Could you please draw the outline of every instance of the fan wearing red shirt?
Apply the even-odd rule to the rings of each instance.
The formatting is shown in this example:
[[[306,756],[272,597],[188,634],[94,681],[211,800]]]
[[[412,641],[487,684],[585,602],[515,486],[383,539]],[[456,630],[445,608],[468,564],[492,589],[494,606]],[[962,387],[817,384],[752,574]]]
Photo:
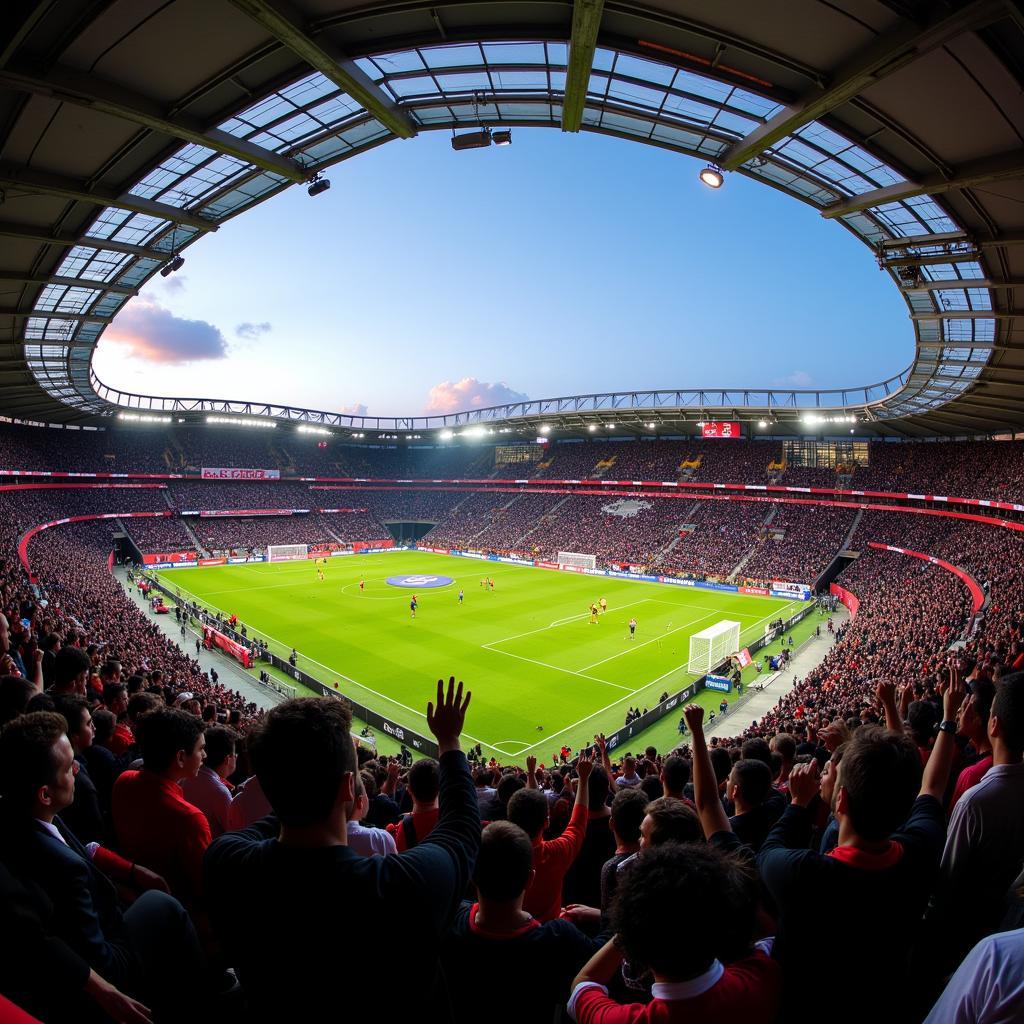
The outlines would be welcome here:
[[[559,837],[550,841],[543,840],[543,833],[548,826],[550,804],[545,793],[536,787],[536,757],[527,758],[528,786],[512,795],[508,805],[508,820],[522,828],[530,838],[533,849],[534,879],[526,891],[522,909],[542,922],[557,919],[561,911],[563,879],[583,846],[589,817],[588,804],[588,781],[594,766],[593,755],[582,754],[577,765],[578,778],[574,805],[568,824]]]
[[[142,771],[125,771],[113,785],[112,813],[119,851],[130,860],[146,864],[165,878],[173,894],[188,908],[194,909],[200,898],[203,854],[212,840],[209,824],[203,812],[185,800],[178,780],[196,777],[205,759],[205,740],[202,720],[181,710],[160,706],[141,717],[137,730],[143,761]]]
[[[973,683],[973,690],[964,700],[957,714],[957,735],[966,738],[979,756],[977,761],[960,771],[949,805],[950,813],[962,796],[982,780],[993,764],[992,744],[987,735],[988,722],[995,693],[995,685],[987,679],[975,679]]]
[[[577,975],[568,1007],[571,1018],[581,1024],[636,1024],[643,1022],[706,1024],[741,1021],[745,1024],[769,1024],[777,1018],[781,975],[778,964],[751,944],[757,898],[757,880],[746,861],[713,845],[672,843],[644,850],[620,880],[611,918],[616,938],[606,944]],[[651,1003],[620,1004],[608,995],[607,985],[621,966],[623,956],[650,969],[655,979]],[[680,927],[681,920],[697,924]]]
[[[423,758],[414,763],[410,769],[407,784],[413,803],[412,813],[404,815],[397,823],[387,825],[387,830],[394,838],[398,853],[413,849],[437,826],[439,818],[438,800],[440,783],[439,763],[431,758]]]

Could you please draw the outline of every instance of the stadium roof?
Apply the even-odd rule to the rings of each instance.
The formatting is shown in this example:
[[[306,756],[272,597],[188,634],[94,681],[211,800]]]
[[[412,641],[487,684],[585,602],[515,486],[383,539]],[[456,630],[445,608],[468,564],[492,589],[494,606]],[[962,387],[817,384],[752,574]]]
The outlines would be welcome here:
[[[341,0],[124,0],[92,5],[44,0],[11,5],[0,38],[0,409],[7,416],[53,422],[102,423],[124,406],[196,419],[208,413],[260,415],[370,429],[416,430],[483,422],[499,429],[533,429],[542,423],[573,432],[609,422],[677,428],[700,419],[766,419],[782,434],[805,415],[858,417],[857,434],[919,436],[999,433],[1024,428],[1024,15],[1010,0],[956,2],[781,0],[663,0],[642,5],[615,0],[352,3]],[[331,166],[387,141],[480,124],[594,131],[677,151],[781,189],[860,237],[906,299],[916,346],[906,372],[884,383],[832,392],[703,390],[572,396],[445,417],[361,418],[247,402],[128,395],[103,386],[91,369],[93,350],[107,322],[168,259],[224,221]]]

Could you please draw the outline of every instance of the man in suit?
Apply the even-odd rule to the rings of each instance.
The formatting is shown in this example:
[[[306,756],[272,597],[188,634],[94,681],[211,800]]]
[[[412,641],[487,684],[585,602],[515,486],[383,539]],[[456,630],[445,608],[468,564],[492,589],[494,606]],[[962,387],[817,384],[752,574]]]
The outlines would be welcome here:
[[[183,1012],[198,995],[195,989],[203,978],[203,959],[194,929],[182,905],[167,894],[165,881],[144,867],[129,862],[97,844],[82,845],[58,815],[73,803],[78,765],[61,716],[51,712],[37,712],[14,719],[0,732],[0,856],[17,879],[44,889],[53,905],[52,931],[92,969],[118,987],[145,999],[149,1004],[168,1013]],[[107,871],[121,883],[145,890],[123,914],[116,888]],[[171,974],[166,968],[171,961],[179,968]]]

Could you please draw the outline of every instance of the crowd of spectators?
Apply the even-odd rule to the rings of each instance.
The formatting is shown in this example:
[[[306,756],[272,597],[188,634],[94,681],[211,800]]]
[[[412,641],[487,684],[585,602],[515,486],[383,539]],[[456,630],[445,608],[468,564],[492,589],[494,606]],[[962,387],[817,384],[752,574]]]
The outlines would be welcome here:
[[[169,518],[125,518],[121,521],[132,541],[141,553],[169,553],[195,550],[196,542],[185,527],[184,521],[176,517]]]
[[[174,481],[167,490],[174,507],[183,511],[221,510],[240,509],[308,509],[317,507],[314,502],[316,497],[307,484],[287,481],[263,481],[259,482],[243,481],[224,483],[220,482]]]
[[[381,994],[384,1019],[414,1012],[430,1020],[550,1021],[565,1006],[577,1022],[680,1020],[851,1024],[872,1017],[905,1021],[1011,1021],[1024,999],[1021,803],[1024,796],[1024,537],[1016,531],[932,516],[866,512],[854,537],[861,554],[838,578],[862,603],[822,661],[742,735],[705,741],[700,707],[687,708],[688,743],[674,752],[629,751],[615,764],[600,737],[594,752],[509,767],[459,747],[470,698],[459,684],[440,685],[426,717],[440,756],[407,765],[354,747],[348,708],[338,700],[291,700],[265,715],[211,679],[138,611],[106,568],[116,524],[108,520],[43,530],[28,547],[41,590],[31,588],[13,552],[25,527],[53,517],[54,502],[131,501],[167,508],[160,491],[118,494],[7,491],[0,503],[0,697],[0,919],[17,939],[0,962],[0,992],[45,1021],[277,1021],[316,1014],[339,1000],[338,971],[309,968],[310,949],[325,963],[352,965],[362,992]],[[537,516],[540,551],[575,548],[649,560],[676,535],[664,501],[618,517],[603,510],[609,499],[575,495],[553,509],[550,495],[480,495],[467,498],[466,523],[499,540]],[[707,501],[689,511],[709,565],[749,551],[769,510],[761,504]],[[791,562],[816,558],[853,519],[843,510],[820,527],[783,505],[776,516]],[[866,547],[868,539],[923,551],[963,567],[984,585],[987,605],[972,622],[967,588],[955,575],[929,562]],[[399,964],[366,942],[367,929],[416,937],[422,943]],[[252,528],[335,528],[336,515],[255,519]],[[516,980],[494,1001],[495,971]],[[229,519],[201,521],[214,529],[238,526]]]
[[[742,576],[759,581],[780,580],[813,584],[834,558],[853,523],[856,511],[852,509],[780,504],[768,527],[762,530],[752,554],[741,570]],[[782,537],[774,539],[780,531]]]
[[[234,429],[218,425],[112,427],[102,430],[77,430],[7,425],[0,426],[0,470],[142,473],[196,472],[204,467],[275,469],[285,474],[388,479],[470,479],[505,478],[669,480],[766,484],[770,465],[784,464],[784,443],[776,440],[663,439],[556,441],[547,446],[541,461],[499,465],[492,445],[353,443],[348,437],[299,434],[289,430]],[[868,443],[867,464],[853,469],[852,488],[1024,501],[1024,441],[971,441],[967,442]],[[782,485],[835,487],[840,479],[835,469],[792,466],[774,474]]]
[[[227,551],[264,551],[268,545],[299,544],[327,546],[353,542],[387,539],[389,531],[369,513],[352,513],[322,514],[313,513],[287,516],[193,517],[189,521],[203,548],[212,553],[223,553]]]
[[[727,577],[753,546],[771,507],[759,503],[710,500],[699,502],[687,515],[686,529],[676,545],[661,558],[661,565],[667,571],[694,576]]]

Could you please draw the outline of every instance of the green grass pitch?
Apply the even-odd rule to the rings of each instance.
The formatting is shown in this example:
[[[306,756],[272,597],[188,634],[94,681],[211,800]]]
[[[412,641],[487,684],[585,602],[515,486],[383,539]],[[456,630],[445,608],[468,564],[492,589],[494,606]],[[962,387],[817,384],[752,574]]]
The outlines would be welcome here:
[[[249,628],[250,637],[264,636],[277,653],[300,652],[299,668],[382,714],[426,735],[425,708],[439,676],[458,675],[473,692],[464,738],[504,760],[522,762],[530,753],[546,764],[563,742],[575,748],[590,741],[594,733],[622,727],[627,707],[653,707],[662,691],[676,692],[695,677],[686,672],[690,635],[724,619],[741,622],[741,641],[747,644],[762,634],[767,621],[796,612],[799,602],[553,571],[417,552],[402,552],[330,559],[321,582],[312,561],[250,564],[161,571],[163,583],[211,609],[237,615]],[[412,591],[388,585],[387,576],[450,576],[454,582],[443,587],[416,589],[419,605],[414,621],[409,606]],[[609,610],[591,625],[588,607],[604,596]],[[627,621],[637,617],[636,639],[629,640]],[[479,585],[485,575],[494,579],[494,591]]]

